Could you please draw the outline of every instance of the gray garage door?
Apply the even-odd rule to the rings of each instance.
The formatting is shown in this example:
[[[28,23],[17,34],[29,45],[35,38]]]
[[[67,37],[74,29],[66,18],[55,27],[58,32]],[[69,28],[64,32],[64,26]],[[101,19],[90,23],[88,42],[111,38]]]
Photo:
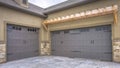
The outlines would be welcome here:
[[[52,54],[55,55],[60,56],[75,57],[85,58],[94,59],[104,60],[111,61],[112,59],[112,50],[111,35],[111,25],[104,25],[106,26],[101,26],[86,28],[75,29],[69,30],[57,31],[51,32],[52,46]]]
[[[39,54],[39,29],[36,28],[26,27],[14,25],[7,25],[7,60],[9,61],[21,59],[31,57],[38,56]]]

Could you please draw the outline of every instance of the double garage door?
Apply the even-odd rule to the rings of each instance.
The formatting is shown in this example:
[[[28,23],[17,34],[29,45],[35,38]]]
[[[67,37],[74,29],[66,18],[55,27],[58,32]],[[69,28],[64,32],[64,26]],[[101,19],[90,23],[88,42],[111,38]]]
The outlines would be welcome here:
[[[9,61],[21,59],[31,57],[38,56],[39,54],[39,29],[36,28],[26,27],[14,25],[7,25],[7,60]]]
[[[87,28],[73,29],[69,30],[57,31],[51,32],[52,46],[52,54],[58,56],[65,56],[69,57],[84,58],[93,59],[104,60],[111,61],[112,59],[112,49],[111,34],[111,25],[107,25],[103,26],[100,26]]]

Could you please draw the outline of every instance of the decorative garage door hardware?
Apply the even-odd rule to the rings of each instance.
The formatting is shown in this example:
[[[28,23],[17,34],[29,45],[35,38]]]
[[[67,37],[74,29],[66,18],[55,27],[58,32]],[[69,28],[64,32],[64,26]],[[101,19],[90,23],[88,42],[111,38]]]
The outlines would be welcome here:
[[[44,28],[47,30],[48,30],[47,25],[52,24],[63,22],[65,22],[75,20],[87,18],[92,17],[105,15],[109,14],[113,14],[114,16],[114,23],[117,23],[117,17],[118,5],[112,5],[114,6],[103,7],[105,8],[100,8],[96,9],[83,12],[73,14],[61,17],[59,17],[51,19],[45,20],[43,23]]]
[[[30,32],[36,32],[38,30],[35,28],[28,28],[27,30]]]
[[[21,30],[21,27],[13,26],[12,28],[16,30]]]
[[[91,44],[94,44],[94,40],[91,40]]]

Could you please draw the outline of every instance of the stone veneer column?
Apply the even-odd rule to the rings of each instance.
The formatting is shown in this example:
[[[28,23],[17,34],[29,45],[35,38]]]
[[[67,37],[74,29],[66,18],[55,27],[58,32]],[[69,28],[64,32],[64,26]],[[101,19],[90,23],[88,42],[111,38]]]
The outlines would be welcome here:
[[[120,62],[120,39],[114,39],[113,44],[113,61],[118,62]]]
[[[6,62],[6,45],[5,44],[1,44],[0,42],[0,63]]]
[[[50,43],[46,41],[42,42],[41,43],[41,55],[50,55],[51,51],[50,53],[51,50],[50,49]]]

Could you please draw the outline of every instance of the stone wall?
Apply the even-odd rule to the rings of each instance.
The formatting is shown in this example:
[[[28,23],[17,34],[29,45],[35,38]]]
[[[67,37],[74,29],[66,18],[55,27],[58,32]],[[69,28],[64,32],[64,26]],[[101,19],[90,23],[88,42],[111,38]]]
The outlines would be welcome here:
[[[42,41],[41,44],[41,55],[50,55],[51,53],[50,42],[46,41]]]
[[[0,63],[6,62],[6,45],[4,44],[0,44]]]
[[[113,54],[114,54],[113,58],[115,62],[120,62],[120,38],[118,39],[114,39],[113,44]]]

